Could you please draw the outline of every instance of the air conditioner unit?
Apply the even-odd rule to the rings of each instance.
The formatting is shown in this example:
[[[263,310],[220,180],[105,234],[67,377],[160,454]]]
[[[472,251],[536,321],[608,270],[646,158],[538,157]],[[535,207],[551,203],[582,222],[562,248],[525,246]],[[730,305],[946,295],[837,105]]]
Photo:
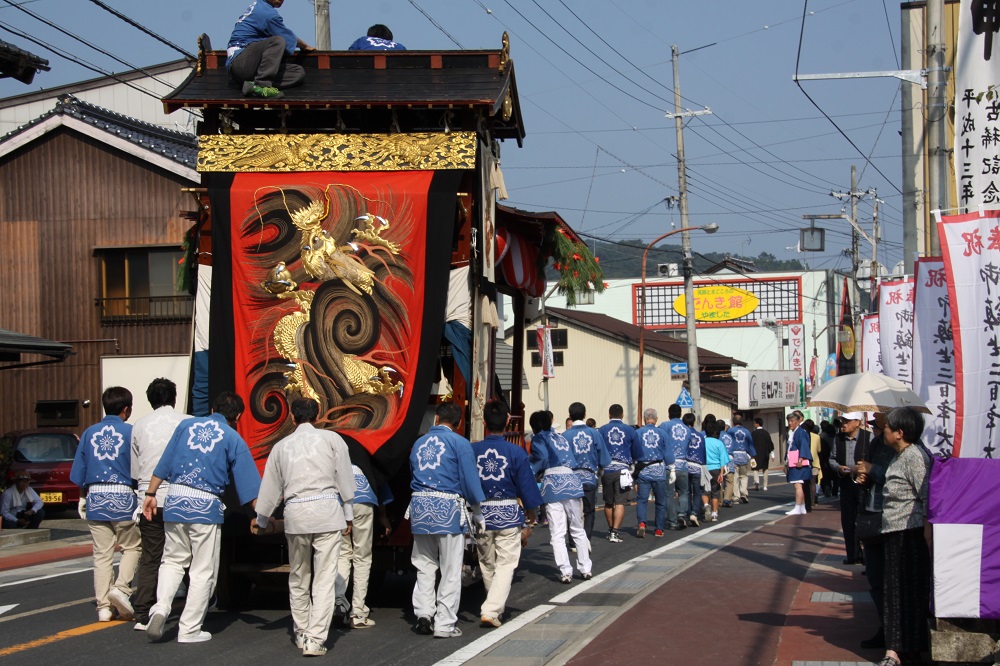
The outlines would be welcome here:
[[[679,276],[679,265],[676,263],[669,263],[665,264],[657,264],[657,273],[659,277],[663,277],[670,278]]]

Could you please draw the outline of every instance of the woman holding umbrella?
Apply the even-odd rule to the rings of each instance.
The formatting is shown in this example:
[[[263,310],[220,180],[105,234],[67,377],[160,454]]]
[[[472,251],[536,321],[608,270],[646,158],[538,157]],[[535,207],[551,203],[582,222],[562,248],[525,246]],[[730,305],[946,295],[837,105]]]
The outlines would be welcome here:
[[[796,410],[786,416],[789,430],[788,447],[786,454],[786,473],[788,482],[793,485],[795,492],[795,507],[787,512],[786,515],[800,515],[806,513],[804,484],[812,479],[812,459],[810,434],[801,426],[804,417],[801,411]]]

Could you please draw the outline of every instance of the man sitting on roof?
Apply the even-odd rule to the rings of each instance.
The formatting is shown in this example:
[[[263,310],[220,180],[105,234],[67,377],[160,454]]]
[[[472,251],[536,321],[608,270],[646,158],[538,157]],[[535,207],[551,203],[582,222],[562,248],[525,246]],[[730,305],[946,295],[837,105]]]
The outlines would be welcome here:
[[[242,84],[242,92],[244,96],[267,98],[283,98],[281,90],[301,84],[305,78],[305,70],[300,64],[287,63],[287,57],[293,54],[297,48],[306,51],[313,49],[285,26],[277,10],[285,0],[254,0],[237,21],[228,44],[226,67],[233,79]]]
[[[358,38],[348,48],[348,50],[406,50],[405,46],[394,41],[392,32],[388,27],[382,24],[376,24],[369,28],[366,36]]]

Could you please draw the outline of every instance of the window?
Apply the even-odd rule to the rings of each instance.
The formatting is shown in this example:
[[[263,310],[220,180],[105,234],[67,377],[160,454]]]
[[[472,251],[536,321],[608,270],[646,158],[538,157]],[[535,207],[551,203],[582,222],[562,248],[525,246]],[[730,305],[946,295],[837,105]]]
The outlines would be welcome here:
[[[564,359],[563,352],[554,350],[553,355],[554,366],[564,366]],[[531,363],[532,367],[541,367],[541,359],[540,355],[537,351],[531,352]]]
[[[553,349],[568,349],[568,329],[562,328],[551,328],[550,335]],[[537,350],[538,342],[537,336],[534,332],[534,329],[528,329],[525,336],[526,346],[526,351]]]
[[[101,307],[101,323],[136,323],[149,320],[189,320],[193,311],[192,296],[177,290],[177,279],[183,254],[179,247],[138,247],[134,248],[104,248],[96,251],[101,261],[101,277],[102,293],[96,304]]]

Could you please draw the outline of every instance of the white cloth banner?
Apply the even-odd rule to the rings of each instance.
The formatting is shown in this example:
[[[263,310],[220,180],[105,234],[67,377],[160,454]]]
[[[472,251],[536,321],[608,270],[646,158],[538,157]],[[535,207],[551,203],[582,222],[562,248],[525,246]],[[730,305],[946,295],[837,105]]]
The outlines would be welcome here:
[[[913,341],[913,389],[931,410],[931,414],[925,417],[925,428],[922,440],[932,452],[951,456],[955,426],[955,373],[954,350],[946,273],[943,258],[922,258],[917,261],[915,270],[916,298],[914,306]]]
[[[862,345],[862,371],[883,374],[883,370],[881,353],[878,314],[863,316]]]
[[[541,360],[542,378],[555,378],[554,363],[554,355],[551,338],[551,327],[538,325],[536,329],[538,352]]]
[[[800,324],[793,324],[788,326],[788,355],[789,369],[795,371],[800,378],[805,378],[806,362],[806,349],[804,325]]]
[[[879,302],[878,322],[883,374],[911,386],[913,339],[912,323],[915,294],[913,278],[906,278],[899,280],[881,282],[878,292]]]
[[[959,457],[994,458],[1000,438],[1000,210],[987,210],[982,216],[978,213],[942,217],[938,224],[939,235],[946,268],[956,369],[956,419],[953,455]]]
[[[1000,203],[1000,35],[996,34],[999,17],[996,3],[979,0],[961,0],[955,71],[955,136],[954,149],[957,190],[960,210],[973,210],[981,206],[994,206]],[[992,100],[986,96],[994,85]]]

